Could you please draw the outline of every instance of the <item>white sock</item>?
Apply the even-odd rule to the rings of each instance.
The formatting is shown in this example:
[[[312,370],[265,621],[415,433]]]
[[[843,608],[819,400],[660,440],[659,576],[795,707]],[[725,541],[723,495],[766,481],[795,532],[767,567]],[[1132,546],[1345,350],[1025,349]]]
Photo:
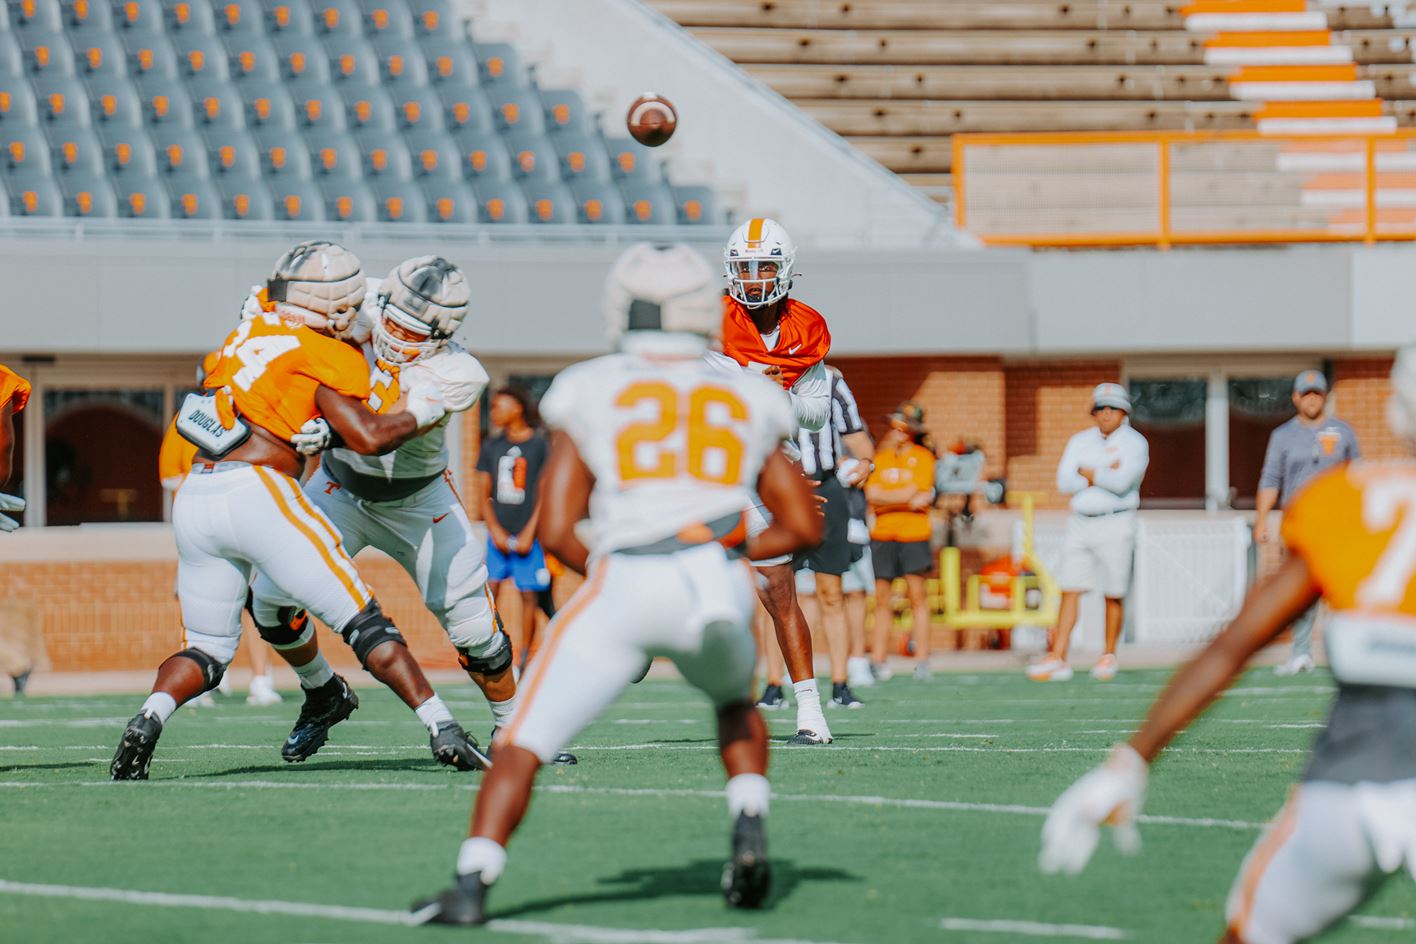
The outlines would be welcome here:
[[[416,715],[429,730],[430,734],[436,734],[438,725],[442,723],[455,721],[453,717],[439,696],[435,694],[415,709]]]
[[[147,698],[142,707],[142,713],[156,716],[164,725],[177,708],[177,703],[171,695],[163,692],[154,692]]]
[[[792,683],[795,699],[800,709],[813,707],[819,712],[821,705],[821,701],[815,677],[806,680]]]
[[[768,779],[764,775],[748,773],[735,776],[727,780],[726,793],[730,815],[735,819],[739,815],[744,813],[757,816],[765,816],[768,812],[770,789]]]
[[[489,839],[472,837],[464,840],[460,848],[457,863],[457,873],[461,876],[481,871],[483,884],[491,885],[503,871],[507,858],[507,853],[504,847]]]
[[[489,701],[489,705],[494,716],[495,726],[501,728],[506,726],[516,706],[517,698],[514,694],[512,697],[500,702]]]
[[[317,652],[314,658],[303,666],[292,667],[299,678],[301,687],[305,689],[313,689],[321,687],[332,679],[334,675],[331,667],[323,653]]]

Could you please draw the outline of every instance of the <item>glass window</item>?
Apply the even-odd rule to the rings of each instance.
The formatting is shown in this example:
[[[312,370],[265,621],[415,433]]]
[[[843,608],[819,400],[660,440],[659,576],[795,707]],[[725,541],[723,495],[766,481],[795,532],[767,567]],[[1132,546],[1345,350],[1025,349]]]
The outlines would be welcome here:
[[[46,518],[48,525],[70,525],[95,522],[150,522],[163,520],[163,495],[155,466],[165,423],[162,389],[128,389],[96,390],[48,389],[44,392],[46,491]]]
[[[1234,508],[1254,509],[1258,483],[1270,433],[1295,413],[1291,397],[1294,377],[1288,374],[1280,377],[1246,378],[1231,378],[1228,383],[1229,421],[1229,478]]]
[[[1205,379],[1187,378],[1134,379],[1129,384],[1133,407],[1131,423],[1148,440],[1150,461],[1141,489],[1142,506],[1149,508],[1195,508],[1204,506],[1206,469],[1205,411],[1208,387]]]

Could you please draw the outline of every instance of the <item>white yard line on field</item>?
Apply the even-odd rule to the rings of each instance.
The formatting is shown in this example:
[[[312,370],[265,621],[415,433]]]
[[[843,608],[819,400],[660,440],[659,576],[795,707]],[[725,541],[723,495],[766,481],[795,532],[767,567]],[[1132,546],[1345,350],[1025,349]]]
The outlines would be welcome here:
[[[990,920],[947,917],[940,920],[940,927],[944,931],[1004,934],[1012,936],[1065,938],[1095,940],[1125,940],[1131,938],[1131,933],[1121,928],[1073,924],[1058,924],[1019,920]]]

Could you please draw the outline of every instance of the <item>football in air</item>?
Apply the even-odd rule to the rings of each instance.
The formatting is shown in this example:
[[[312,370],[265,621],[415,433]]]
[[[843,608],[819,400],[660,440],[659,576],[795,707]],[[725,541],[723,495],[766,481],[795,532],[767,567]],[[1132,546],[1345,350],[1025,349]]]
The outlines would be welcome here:
[[[677,113],[672,103],[665,98],[656,94],[646,93],[633,102],[628,111],[626,121],[629,134],[642,144],[651,147],[657,147],[667,142],[673,135],[677,122]]]

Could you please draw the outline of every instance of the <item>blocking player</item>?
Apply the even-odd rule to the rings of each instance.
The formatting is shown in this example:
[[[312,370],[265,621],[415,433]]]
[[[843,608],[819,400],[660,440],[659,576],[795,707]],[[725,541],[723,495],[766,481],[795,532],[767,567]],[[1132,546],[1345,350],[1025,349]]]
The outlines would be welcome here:
[[[830,379],[823,361],[830,349],[830,335],[825,320],[816,310],[789,296],[797,247],[785,229],[773,219],[757,218],[746,222],[731,235],[723,253],[728,290],[723,299],[722,354],[710,353],[710,361],[731,370],[733,366],[768,377],[788,392],[799,427],[810,432],[820,431],[831,416]],[[759,584],[759,596],[772,621],[793,685],[797,709],[797,732],[788,741],[793,744],[823,744],[832,741],[817,688],[810,631],[797,600],[794,575],[788,556],[756,562],[766,586]],[[750,534],[759,532],[768,525],[759,502],[748,510]]]
[[[483,547],[451,482],[445,416],[390,453],[370,456],[338,444],[322,453],[319,467],[304,486],[305,497],[334,523],[350,556],[371,545],[397,560],[417,585],[428,609],[437,617],[457,651],[460,664],[485,695],[498,727],[505,725],[516,703],[516,683],[511,670],[513,650],[486,591],[488,574]],[[370,372],[370,407],[381,413],[390,411],[409,390],[428,383],[438,389],[449,415],[471,409],[485,389],[489,378],[475,356],[450,340],[467,316],[471,295],[463,272],[442,257],[422,256],[403,261],[382,280],[369,279],[362,327],[353,327],[347,338],[359,348]],[[280,594],[278,571],[259,576],[254,587],[254,614],[261,634],[287,653],[301,646],[304,636],[294,604]],[[315,419],[297,436],[300,452],[315,454],[332,444],[327,424]],[[302,761],[323,745],[323,739],[306,739],[299,724],[281,752],[288,761]],[[300,668],[323,676],[332,672],[317,650]],[[319,701],[316,689],[306,689],[307,700]],[[558,763],[575,763],[574,755],[562,754]]]
[[[1301,783],[1246,860],[1227,900],[1227,944],[1281,944],[1309,940],[1348,914],[1393,873],[1416,862],[1411,824],[1416,821],[1416,526],[1416,462],[1354,462],[1315,477],[1285,511],[1281,535],[1291,554],[1279,570],[1249,597],[1240,613],[1198,658],[1180,670],[1156,702],[1142,728],[1102,766],[1082,777],[1056,801],[1043,829],[1042,870],[1080,873],[1091,856],[1102,823],[1114,824],[1119,847],[1131,852],[1140,846],[1135,824],[1145,793],[1149,762],[1233,681],[1250,657],[1320,598],[1333,612],[1327,646],[1338,690],[1326,727],[1317,739]],[[1405,348],[1394,362],[1388,417],[1394,434],[1416,452],[1416,348]]]
[[[4,365],[0,363],[0,490],[6,485],[12,473],[14,434],[13,417],[25,408],[31,391],[29,382]],[[0,492],[0,531],[9,532],[16,530],[19,526],[18,522],[8,516],[6,512],[22,512],[25,508],[25,501],[20,497]]]
[[[458,855],[455,885],[413,909],[426,921],[451,924],[484,923],[486,893],[505,867],[507,842],[526,812],[537,768],[587,725],[640,675],[648,657],[667,656],[715,705],[730,815],[734,818],[732,854],[721,883],[727,902],[734,907],[758,907],[770,889],[764,827],[768,804],[767,731],[749,693],[756,651],[748,625],[755,605],[750,570],[737,558],[785,555],[820,540],[822,523],[805,480],[778,446],[798,425],[779,387],[752,376],[728,382],[702,356],[722,312],[713,274],[702,258],[684,244],[659,249],[642,243],[624,253],[609,276],[606,303],[617,353],[565,369],[541,401],[542,414],[554,431],[539,537],[564,565],[590,577],[550,624],[547,641],[527,672],[525,698],[497,744],[497,762],[479,791],[469,836]],[[775,521],[744,545],[743,512],[754,484]],[[589,512],[598,539],[592,553],[577,536],[576,525]]]
[[[371,455],[392,451],[445,414],[440,392],[430,384],[410,390],[405,411],[378,415],[366,406],[370,388],[366,363],[353,348],[282,316],[278,309],[244,321],[225,341],[219,361],[203,382],[208,395],[189,394],[179,412],[178,429],[199,447],[193,468],[173,503],[173,524],[179,552],[178,587],[186,647],[162,663],[150,696],[125,729],[109,770],[114,780],[147,778],[152,755],[164,725],[178,706],[217,686],[237,647],[251,579],[256,571],[273,575],[282,590],[342,635],[368,671],[400,694],[434,732],[431,746],[440,761],[467,768],[483,763],[438,698],[345,551],[331,522],[309,504],[297,484],[304,462],[290,441],[308,420],[321,415],[353,451]],[[357,309],[364,295],[363,275],[338,246],[320,243],[298,245],[280,260],[268,285],[268,296],[278,303],[334,317]],[[324,684],[346,716],[358,702],[342,679],[334,675]]]

